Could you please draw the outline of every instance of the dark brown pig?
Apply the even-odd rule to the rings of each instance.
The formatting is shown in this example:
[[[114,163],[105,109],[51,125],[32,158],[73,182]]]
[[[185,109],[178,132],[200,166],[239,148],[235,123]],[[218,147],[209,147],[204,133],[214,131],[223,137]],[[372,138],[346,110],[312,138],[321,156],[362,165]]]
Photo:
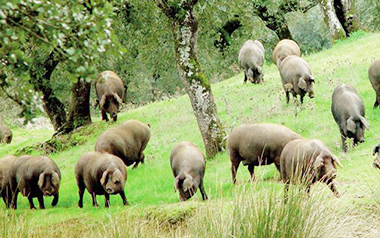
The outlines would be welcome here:
[[[128,167],[134,163],[134,168],[136,168],[139,163],[144,163],[144,156],[143,152],[150,138],[150,130],[149,125],[136,120],[129,120],[113,128],[109,129],[100,135],[95,147],[95,150],[101,152],[106,152],[117,156],[124,161],[124,162]]]
[[[330,188],[336,197],[341,197],[335,186],[334,181],[336,174],[336,164],[342,166],[336,156],[332,154],[326,145],[322,141],[315,139],[297,139],[288,143],[284,148],[281,154],[280,164],[281,170],[281,176],[282,180],[285,184],[285,193],[287,193],[289,184],[291,183],[298,184],[306,184],[308,193],[312,184],[318,181],[326,183]]]
[[[289,103],[289,93],[291,93],[296,100],[297,95],[300,95],[300,100],[303,104],[303,99],[306,93],[308,93],[310,98],[314,98],[313,86],[312,83],[314,83],[314,78],[311,74],[310,68],[307,62],[298,56],[292,55],[285,58],[282,62],[279,68],[283,86],[286,96],[287,103]]]
[[[185,201],[192,197],[196,192],[199,186],[203,201],[208,199],[204,189],[203,180],[204,175],[205,171],[205,160],[203,154],[197,146],[190,142],[182,141],[175,146],[172,151],[170,157],[170,162],[174,177],[175,177],[174,188],[175,186],[175,191],[179,190],[179,197],[180,201]]]
[[[378,154],[377,155],[373,162],[372,166],[375,168],[376,168],[380,169],[380,153],[379,151],[380,147],[380,143],[377,145],[376,145],[373,151],[373,155],[374,155]]]
[[[9,179],[9,173],[11,166],[12,162],[18,157],[11,155],[7,156],[6,156],[1,159],[0,160],[0,193],[7,208],[11,207],[10,206],[11,199],[11,195]]]
[[[25,155],[18,158],[13,162],[9,173],[11,190],[12,192],[12,208],[17,209],[17,197],[19,192],[28,198],[30,205],[30,209],[35,209],[33,198],[37,196],[40,209],[45,209],[43,196],[55,196],[52,202],[52,206],[54,206],[58,203],[60,182],[61,178],[60,170],[59,169],[53,160],[45,156],[33,156]]]
[[[111,118],[115,121],[117,120],[117,115],[119,107],[122,103],[124,96],[124,85],[122,81],[119,76],[115,73],[111,71],[105,71],[101,73],[96,81],[95,86],[97,96],[101,110],[102,120],[108,121],[107,113],[109,113]]]
[[[92,152],[87,152],[79,159],[75,167],[75,175],[79,191],[79,198],[78,207],[83,208],[83,197],[86,187],[92,198],[93,206],[97,206],[96,195],[105,195],[105,207],[109,207],[110,204],[109,199],[109,194],[120,194],[124,205],[128,205],[124,192],[124,188],[127,177],[127,172],[124,163],[117,157],[108,153]]]
[[[301,53],[300,48],[296,42],[292,40],[286,39],[284,39],[277,43],[277,44],[273,51],[272,55],[274,63],[278,66],[276,67],[280,67],[281,63],[287,56],[292,55],[301,56]]]
[[[253,41],[248,39],[243,45],[239,52],[238,59],[239,64],[244,70],[244,84],[247,80],[253,83],[261,83],[263,80],[263,73],[262,66],[263,68],[265,50],[261,42],[257,40]]]
[[[0,123],[0,143],[7,143],[7,144],[11,143],[12,139],[12,133],[9,127],[6,126],[1,123],[1,120]]]
[[[285,145],[292,140],[302,138],[302,137],[288,128],[282,125],[265,123],[259,123],[257,124],[243,124],[233,129],[227,140],[227,147],[231,162],[231,170],[233,183],[236,183],[236,175],[240,162],[243,162],[243,166],[248,166],[252,182],[254,179],[254,167],[260,165],[265,165],[274,163],[280,172],[280,155]]]
[[[347,84],[343,84],[336,87],[333,93],[332,97],[332,101],[331,110],[334,118],[340,130],[342,141],[343,152],[347,152],[347,147],[345,143],[346,138],[353,138],[353,145],[355,146],[359,141],[360,143],[364,142],[364,128],[369,129],[369,125],[366,119],[364,118],[365,114],[365,108],[362,100],[353,86]]]
[[[370,81],[376,93],[376,99],[374,105],[375,108],[379,106],[380,104],[380,60],[376,60],[378,61],[373,62],[368,71]]]

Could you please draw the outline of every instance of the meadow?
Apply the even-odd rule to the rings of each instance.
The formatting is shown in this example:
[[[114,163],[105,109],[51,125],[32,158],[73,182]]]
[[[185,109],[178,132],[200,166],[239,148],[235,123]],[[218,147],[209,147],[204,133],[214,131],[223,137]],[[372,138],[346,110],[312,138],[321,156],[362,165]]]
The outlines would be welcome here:
[[[145,151],[145,163],[134,170],[128,167],[128,176],[125,191],[130,206],[123,207],[120,196],[111,196],[109,209],[104,208],[104,197],[98,196],[99,207],[92,207],[90,195],[86,190],[83,209],[77,208],[78,192],[74,175],[75,162],[86,152],[93,150],[97,139],[101,133],[116,124],[102,122],[98,111],[93,118],[93,123],[70,136],[79,143],[68,149],[48,155],[59,165],[62,175],[59,204],[54,209],[50,205],[52,198],[45,198],[45,210],[30,210],[26,197],[18,196],[18,210],[6,210],[4,204],[0,203],[0,236],[5,237],[165,237],[380,237],[380,171],[371,167],[373,159],[372,150],[380,141],[379,126],[380,109],[373,109],[375,93],[368,79],[368,69],[373,61],[380,58],[380,34],[357,32],[349,38],[336,43],[333,47],[312,55],[302,56],[311,67],[315,80],[314,90],[315,98],[311,99],[306,96],[302,105],[298,101],[287,106],[277,66],[267,63],[264,67],[264,84],[243,84],[243,73],[211,86],[217,106],[219,116],[228,135],[233,127],[244,123],[265,122],[282,124],[307,138],[321,139],[341,161],[344,168],[338,168],[336,183],[338,190],[343,196],[336,199],[325,184],[312,185],[310,196],[296,186],[292,186],[288,203],[284,203],[283,184],[280,180],[280,175],[274,165],[262,166],[255,169],[256,181],[250,184],[248,168],[241,165],[238,170],[237,185],[232,184],[229,158],[226,150],[207,160],[204,184],[209,200],[203,203],[199,191],[188,202],[179,202],[178,195],[174,191],[174,179],[170,168],[169,157],[171,150],[176,143],[185,140],[193,142],[204,151],[203,142],[187,95],[156,102],[137,108],[125,108],[119,115],[117,124],[130,119],[136,119],[151,125],[151,138]],[[347,154],[342,153],[340,132],[330,112],[332,91],[341,83],[351,84],[357,89],[366,106],[366,116],[371,128],[365,132],[365,142],[353,148],[350,141]],[[48,140],[54,133],[49,130],[29,130],[13,127],[13,142],[9,145],[0,144],[0,157],[14,153],[20,148]],[[35,155],[41,152],[31,151]]]

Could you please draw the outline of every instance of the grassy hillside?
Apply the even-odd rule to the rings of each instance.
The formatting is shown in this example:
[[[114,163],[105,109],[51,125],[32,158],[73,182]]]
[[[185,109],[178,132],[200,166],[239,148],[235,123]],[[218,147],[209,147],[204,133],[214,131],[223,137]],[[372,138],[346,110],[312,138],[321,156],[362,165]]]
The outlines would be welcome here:
[[[220,118],[228,134],[233,127],[243,123],[266,122],[283,124],[307,138],[317,138],[325,142],[345,167],[338,168],[337,187],[343,197],[336,199],[325,185],[313,185],[310,198],[295,189],[288,205],[283,203],[283,185],[280,180],[280,176],[274,165],[260,167],[255,170],[257,182],[248,184],[249,176],[248,168],[241,165],[238,171],[238,185],[232,186],[229,157],[225,151],[206,163],[205,186],[210,201],[202,202],[199,192],[188,202],[180,203],[173,187],[174,180],[169,163],[170,152],[174,145],[183,140],[192,141],[204,150],[202,139],[187,96],[166,100],[121,113],[117,124],[129,119],[135,119],[151,124],[151,139],[145,151],[146,163],[134,170],[129,167],[125,194],[131,206],[123,208],[120,196],[111,196],[111,209],[104,209],[104,198],[98,195],[99,208],[91,207],[91,197],[86,191],[83,209],[77,208],[78,195],[74,175],[74,165],[83,153],[92,150],[99,135],[105,130],[116,125],[102,122],[98,113],[94,122],[83,133],[74,136],[83,143],[68,150],[50,155],[60,167],[62,174],[59,203],[55,209],[50,206],[51,198],[45,198],[46,210],[30,211],[27,199],[19,195],[18,211],[6,210],[4,205],[0,204],[0,230],[2,236],[12,237],[67,236],[178,237],[356,237],[378,237],[380,232],[379,218],[380,212],[380,172],[372,168],[372,149],[379,142],[380,110],[371,108],[376,98],[366,72],[373,61],[380,58],[378,34],[358,32],[349,39],[339,42],[332,48],[303,58],[310,63],[315,78],[315,99],[305,97],[304,104],[286,104],[279,74],[275,65],[265,65],[264,85],[243,84],[243,73],[214,85],[212,89],[217,105]],[[354,148],[350,146],[347,154],[341,153],[341,141],[339,131],[330,111],[332,90],[341,83],[349,83],[356,87],[366,106],[366,117],[370,123],[370,130],[365,132],[366,142]],[[19,148],[49,139],[53,132],[46,130],[29,130],[13,128],[14,139],[11,145],[0,145],[0,156],[14,153]]]

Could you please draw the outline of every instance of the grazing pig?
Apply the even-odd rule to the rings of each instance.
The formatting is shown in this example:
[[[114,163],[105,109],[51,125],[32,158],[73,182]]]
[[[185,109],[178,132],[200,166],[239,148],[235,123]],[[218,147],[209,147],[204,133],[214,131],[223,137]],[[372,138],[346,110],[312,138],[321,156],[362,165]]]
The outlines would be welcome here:
[[[262,66],[263,68],[265,50],[261,42],[257,40],[253,41],[248,39],[243,45],[239,52],[238,61],[240,65],[244,70],[244,84],[247,80],[253,83],[261,83],[263,80],[263,73]]]
[[[273,51],[272,55],[274,63],[276,64],[278,68],[280,67],[282,60],[284,60],[287,56],[292,55],[301,56],[301,53],[300,48],[296,42],[292,40],[286,39],[284,39],[277,43],[277,44],[274,50]]]
[[[136,168],[139,163],[144,163],[144,156],[143,152],[150,138],[150,125],[141,122],[136,120],[129,120],[113,128],[109,129],[100,135],[95,147],[95,150],[99,152],[106,152],[117,156],[124,161],[124,163],[128,166],[134,163],[134,168]]]
[[[274,163],[280,172],[280,155],[285,145],[292,140],[302,138],[302,137],[288,128],[282,125],[265,123],[259,124],[244,124],[233,129],[227,140],[227,147],[231,162],[231,170],[233,183],[236,183],[236,175],[240,162],[243,162],[243,165],[248,166],[252,182],[254,179],[254,167],[263,164],[265,165]]]
[[[7,143],[7,144],[11,143],[12,139],[12,133],[9,127],[6,126],[1,124],[1,120],[0,123],[0,143]]]
[[[207,196],[204,190],[203,179],[205,171],[205,160],[203,154],[197,146],[190,142],[182,141],[175,146],[172,151],[170,157],[170,162],[174,177],[175,177],[174,188],[175,186],[175,191],[179,190],[179,197],[180,201],[185,201],[192,197],[196,192],[199,187],[203,200],[208,200]]]
[[[289,93],[290,91],[296,100],[297,95],[300,95],[300,100],[303,104],[303,99],[306,93],[308,93],[310,98],[314,98],[313,86],[312,83],[314,83],[314,78],[311,74],[310,68],[307,62],[298,56],[292,55],[285,58],[282,62],[279,68],[283,86],[285,91],[286,96],[287,104],[289,103]]]
[[[379,151],[380,147],[380,143],[377,145],[376,145],[373,151],[373,155],[376,155],[377,153],[377,157],[374,160],[372,165],[375,169],[376,168],[380,169],[380,153]]]
[[[376,99],[374,105],[375,108],[379,106],[380,104],[380,60],[378,60],[371,64],[368,72],[370,81],[376,93]]]
[[[78,207],[83,208],[83,196],[86,187],[92,198],[93,206],[97,206],[96,195],[105,195],[105,207],[109,207],[110,204],[109,199],[109,194],[120,194],[123,201],[123,205],[128,205],[124,192],[124,188],[127,177],[127,171],[123,162],[117,157],[108,153],[92,152],[87,152],[79,159],[75,167],[75,175],[79,191],[79,198]]]
[[[342,166],[336,156],[332,154],[326,145],[322,141],[315,139],[297,139],[288,143],[284,148],[281,154],[280,163],[282,180],[285,184],[285,194],[288,191],[289,183],[299,184],[300,183],[306,184],[308,193],[312,184],[318,181],[326,183],[330,188],[336,197],[341,197],[335,186],[333,181],[336,176],[336,164]]]
[[[95,88],[100,107],[101,108],[102,120],[108,121],[107,113],[109,113],[115,123],[117,119],[117,115],[119,107],[123,100],[124,96],[124,85],[122,81],[119,76],[115,73],[111,71],[105,71],[100,74],[95,83]]]
[[[353,86],[345,84],[343,84],[336,87],[333,93],[332,97],[332,101],[331,110],[334,118],[336,122],[339,127],[342,139],[343,152],[347,152],[347,147],[345,143],[347,137],[349,138],[353,138],[353,143],[354,147],[359,141],[360,143],[364,142],[364,128],[369,129],[369,125],[366,119],[364,118],[365,114],[365,108],[362,100]]]
[[[9,180],[9,173],[11,166],[12,162],[18,157],[11,155],[7,156],[6,156],[1,159],[0,160],[0,193],[7,208],[11,207],[10,206],[11,198],[11,194]]]
[[[61,178],[60,170],[59,169],[53,160],[45,156],[32,156],[27,155],[16,158],[13,162],[9,173],[10,183],[12,194],[12,208],[17,209],[17,197],[19,192],[28,198],[30,205],[30,209],[36,209],[33,202],[34,197],[38,198],[40,209],[45,209],[43,196],[54,196],[54,198],[51,205],[54,206],[58,203],[60,182]]]

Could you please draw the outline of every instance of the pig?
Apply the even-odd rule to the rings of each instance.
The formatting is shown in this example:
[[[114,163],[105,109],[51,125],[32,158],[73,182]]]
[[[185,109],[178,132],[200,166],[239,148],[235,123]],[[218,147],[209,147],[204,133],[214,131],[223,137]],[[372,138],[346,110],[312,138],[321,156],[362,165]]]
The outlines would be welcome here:
[[[280,67],[281,63],[287,56],[292,55],[301,56],[301,53],[300,48],[296,42],[292,40],[286,39],[284,39],[277,43],[277,44],[273,51],[272,55],[274,63],[278,66],[276,67]]]
[[[10,207],[11,195],[9,180],[9,173],[11,166],[13,162],[17,157],[13,155],[8,155],[10,156],[6,156],[1,159],[0,160],[0,194],[7,208],[9,208]]]
[[[33,198],[37,196],[39,203],[39,209],[45,209],[43,196],[53,196],[52,206],[57,205],[59,196],[59,190],[61,178],[60,170],[53,160],[45,156],[35,156],[25,155],[15,159],[11,166],[9,173],[11,191],[12,193],[12,208],[17,210],[17,197],[19,192],[28,198],[30,206],[30,209],[36,209],[33,202]]]
[[[378,107],[380,103],[380,60],[376,60],[378,61],[373,62],[368,71],[370,81],[376,93],[376,99],[374,104],[374,108]]]
[[[12,132],[9,127],[8,127],[4,125],[3,126],[0,120],[0,143],[7,143],[7,144],[11,143],[12,139]]]
[[[308,93],[310,98],[314,98],[314,94],[313,89],[314,78],[311,74],[310,68],[307,62],[300,57],[295,55],[292,55],[285,58],[281,63],[280,68],[279,68],[283,86],[286,96],[287,105],[289,102],[289,91],[293,96],[296,99],[299,94],[301,103],[303,103],[303,99],[306,93]]]
[[[143,152],[150,138],[150,125],[141,122],[136,120],[129,120],[113,128],[109,129],[100,135],[97,141],[95,146],[95,150],[99,152],[106,152],[117,156],[124,161],[127,166],[134,164],[134,170],[140,162],[144,164],[144,156]]]
[[[380,150],[380,142],[378,145],[377,144],[373,150],[373,155],[376,155],[377,153],[377,156],[374,160],[372,165],[375,169],[376,168],[380,169],[380,155],[379,150],[380,152],[379,148]]]
[[[334,118],[340,130],[342,141],[343,152],[347,152],[346,138],[353,138],[353,146],[357,145],[358,142],[363,143],[364,141],[364,128],[368,130],[369,128],[369,124],[365,118],[365,108],[362,100],[353,86],[346,84],[341,84],[335,88],[332,97],[332,101],[331,110]]]
[[[336,165],[343,167],[337,157],[331,153],[327,146],[322,141],[315,139],[298,139],[288,142],[282,151],[280,159],[281,177],[282,180],[285,184],[285,197],[290,183],[298,184],[299,183],[307,185],[307,193],[309,193],[310,187],[313,184],[318,181],[326,183],[330,188],[336,197],[341,197],[333,182],[336,177]]]
[[[117,115],[119,108],[123,101],[125,88],[123,83],[119,76],[115,73],[111,71],[103,71],[98,77],[95,83],[95,88],[99,105],[101,109],[102,120],[109,121],[107,114],[108,112],[115,123],[117,120]]]
[[[79,159],[75,167],[75,175],[79,192],[79,198],[78,207],[83,208],[83,196],[86,187],[92,198],[93,206],[97,206],[96,195],[105,195],[105,207],[110,207],[109,196],[111,194],[120,194],[124,205],[128,205],[125,195],[124,188],[127,177],[127,171],[123,162],[117,157],[108,153],[92,152],[87,152]]]
[[[263,123],[258,123],[256,124],[243,124],[233,129],[227,140],[227,147],[231,163],[232,180],[235,185],[236,181],[236,175],[240,162],[243,162],[243,165],[248,167],[251,177],[252,182],[254,179],[254,167],[260,165],[266,165],[274,163],[280,172],[280,155],[285,145],[292,140],[302,138],[302,137],[285,126],[277,124]]]
[[[185,201],[191,198],[196,192],[199,186],[203,201],[208,199],[208,198],[205,192],[203,183],[203,179],[205,171],[205,159],[203,154],[197,146],[190,142],[186,141],[182,141],[175,146],[171,152],[170,157],[170,163],[173,174],[175,178],[174,187],[175,191],[179,191],[179,201]]]
[[[239,52],[238,59],[239,64],[244,70],[244,84],[247,80],[253,83],[261,83],[263,80],[263,73],[262,66],[263,68],[265,50],[261,42],[257,40],[253,41],[248,39],[243,45]]]

